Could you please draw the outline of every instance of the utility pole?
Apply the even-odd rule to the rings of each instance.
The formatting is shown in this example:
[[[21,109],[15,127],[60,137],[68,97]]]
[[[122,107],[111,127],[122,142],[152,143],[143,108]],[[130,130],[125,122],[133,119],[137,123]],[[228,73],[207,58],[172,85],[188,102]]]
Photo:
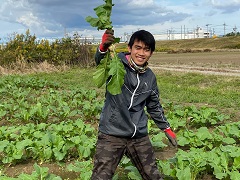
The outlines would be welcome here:
[[[167,29],[167,40],[170,40],[170,30]]]
[[[206,24],[207,28],[207,38],[209,38],[208,26],[212,24]]]
[[[67,30],[65,26],[64,29],[64,37],[67,37],[68,33],[67,35]]]
[[[172,27],[171,28],[171,39],[174,40],[174,31]]]
[[[237,28],[235,24],[235,27],[233,29],[235,36],[237,35],[237,31],[236,33]]]
[[[184,24],[184,29],[183,30],[184,32],[184,36],[183,36],[185,40],[186,32],[185,31],[186,29]]]
[[[169,33],[169,40],[171,40],[171,33],[172,33],[170,28]]]
[[[199,31],[200,27],[197,25],[196,33],[197,37],[198,39],[199,37]]]
[[[181,40],[182,38],[182,25],[181,27]]]
[[[224,35],[225,37],[226,27],[227,26],[225,22],[224,21],[223,27],[224,25]]]

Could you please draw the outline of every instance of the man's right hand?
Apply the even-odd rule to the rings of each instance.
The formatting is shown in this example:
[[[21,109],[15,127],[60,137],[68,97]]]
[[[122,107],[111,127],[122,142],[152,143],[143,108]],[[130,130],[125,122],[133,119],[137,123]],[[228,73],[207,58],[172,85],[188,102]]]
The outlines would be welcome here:
[[[178,143],[177,144],[176,134],[172,131],[170,127],[169,127],[164,130],[165,134],[170,142],[173,146],[177,147]]]
[[[113,44],[115,39],[114,35],[114,31],[111,29],[107,29],[104,33],[102,37],[102,41],[99,47],[100,51],[105,52],[106,52],[111,45],[112,44]]]

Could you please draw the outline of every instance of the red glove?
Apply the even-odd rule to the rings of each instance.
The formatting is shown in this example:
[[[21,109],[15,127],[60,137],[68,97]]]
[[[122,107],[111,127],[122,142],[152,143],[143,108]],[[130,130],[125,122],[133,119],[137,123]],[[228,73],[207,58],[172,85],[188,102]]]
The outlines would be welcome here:
[[[105,52],[106,52],[111,44],[114,43],[115,38],[114,35],[114,31],[111,29],[107,29],[103,35],[102,37],[102,41],[99,47],[100,51]]]
[[[164,130],[165,134],[170,142],[173,146],[177,147],[178,144],[177,143],[176,135],[175,134],[171,129],[170,127],[168,128],[167,128]]]

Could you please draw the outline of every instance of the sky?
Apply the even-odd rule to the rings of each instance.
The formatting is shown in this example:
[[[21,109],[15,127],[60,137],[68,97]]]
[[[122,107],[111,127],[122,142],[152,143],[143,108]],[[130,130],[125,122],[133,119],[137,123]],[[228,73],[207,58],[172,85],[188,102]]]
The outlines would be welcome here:
[[[233,28],[237,28],[236,31],[240,32],[240,0],[153,0],[113,0],[114,6],[113,6],[111,19],[116,37],[124,37],[125,34],[130,34],[140,29],[144,29],[149,31],[154,34],[162,34],[167,33],[170,29],[174,32],[179,32],[184,28],[185,31],[192,31],[198,27],[205,29],[211,30],[217,35],[222,35],[225,33],[233,32]],[[29,29],[31,34],[35,34],[39,38],[62,38],[66,34],[71,35],[76,32],[83,37],[94,37],[99,38],[104,31],[91,27],[85,19],[88,16],[97,17],[93,9],[98,6],[105,3],[104,0],[17,0],[0,0],[0,42],[8,39],[11,35],[24,33]]]

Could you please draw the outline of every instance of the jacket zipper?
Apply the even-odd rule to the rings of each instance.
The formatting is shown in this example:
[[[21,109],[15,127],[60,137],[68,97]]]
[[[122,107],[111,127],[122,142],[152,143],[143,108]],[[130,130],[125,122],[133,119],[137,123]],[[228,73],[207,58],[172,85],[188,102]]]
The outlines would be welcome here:
[[[136,88],[135,88],[131,97],[130,106],[129,104],[128,110],[132,107],[133,103],[133,100],[137,90],[140,84],[139,74],[137,72],[137,82],[138,80],[137,84]],[[131,138],[133,138],[135,135],[137,130],[137,126],[132,122],[132,123],[134,126],[134,132]]]

